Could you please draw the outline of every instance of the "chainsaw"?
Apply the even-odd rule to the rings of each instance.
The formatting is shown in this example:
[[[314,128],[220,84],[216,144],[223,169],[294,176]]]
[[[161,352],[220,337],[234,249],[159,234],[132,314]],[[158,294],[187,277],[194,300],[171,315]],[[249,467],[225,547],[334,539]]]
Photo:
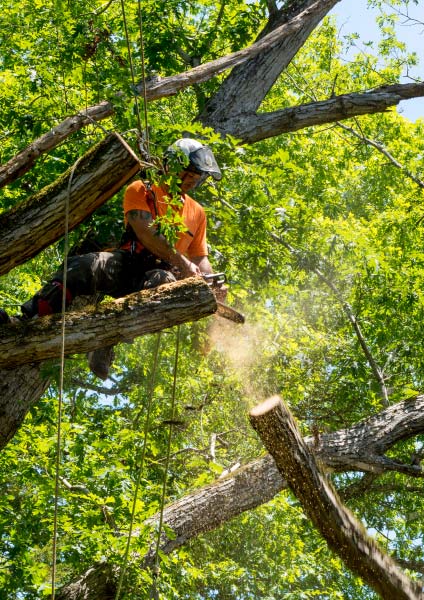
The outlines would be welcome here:
[[[216,299],[217,307],[218,307],[217,312],[218,316],[220,316],[230,320],[234,322],[243,324],[245,321],[244,315],[237,311],[233,308],[223,303]],[[213,288],[221,287],[227,281],[224,273],[215,273],[211,274],[203,274],[202,277],[206,282],[212,289],[214,292]]]

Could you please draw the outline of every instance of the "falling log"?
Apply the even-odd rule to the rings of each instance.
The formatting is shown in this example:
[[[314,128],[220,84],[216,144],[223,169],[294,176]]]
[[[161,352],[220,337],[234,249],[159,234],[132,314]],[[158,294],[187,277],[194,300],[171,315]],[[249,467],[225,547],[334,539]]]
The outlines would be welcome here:
[[[419,585],[404,574],[392,558],[387,555],[367,533],[363,526],[342,502],[337,493],[328,480],[320,466],[302,438],[290,411],[276,395],[254,408],[250,413],[251,423],[275,461],[278,470],[298,499],[307,515],[321,533],[332,550],[342,558],[348,568],[355,572],[385,600],[422,600],[423,596]]]
[[[160,331],[164,329],[184,322],[193,321],[212,314],[217,310],[215,298],[208,285],[201,278],[190,278],[156,288],[135,293],[111,302],[108,302],[81,312],[70,312],[65,314],[65,354],[82,353],[91,351],[97,348],[133,339],[139,336]],[[62,337],[61,315],[50,316],[18,323],[11,323],[0,327],[0,369],[12,369],[25,364],[36,363],[52,358],[57,358],[61,355]]]
[[[129,146],[118,134],[114,133],[109,135],[85,154],[57,180],[15,207],[0,215],[0,275],[6,273],[18,265],[24,263],[64,235],[65,207],[69,199],[69,231],[74,228],[117,192],[140,170],[142,163]]]

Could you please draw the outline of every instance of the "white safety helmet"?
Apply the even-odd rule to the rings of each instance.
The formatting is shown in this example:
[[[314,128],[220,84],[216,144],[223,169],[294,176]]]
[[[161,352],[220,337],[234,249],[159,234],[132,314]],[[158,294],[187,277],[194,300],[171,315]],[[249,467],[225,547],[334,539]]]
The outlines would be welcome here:
[[[191,138],[180,138],[170,146],[167,148],[167,155],[174,154],[179,150],[183,152],[188,157],[189,161],[188,169],[201,174],[202,178],[197,185],[199,185],[206,180],[208,176],[212,176],[217,181],[221,180],[222,174],[211,149],[207,146],[198,141]]]

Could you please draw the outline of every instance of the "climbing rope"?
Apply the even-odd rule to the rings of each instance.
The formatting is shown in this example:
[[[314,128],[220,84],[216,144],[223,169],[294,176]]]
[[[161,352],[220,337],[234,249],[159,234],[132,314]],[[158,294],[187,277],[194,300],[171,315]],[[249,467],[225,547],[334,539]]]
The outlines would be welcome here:
[[[140,39],[141,61],[142,71],[143,93],[144,115],[145,136],[146,142],[146,147],[148,156],[150,156],[150,145],[148,125],[147,99],[146,80],[145,60],[144,43],[143,23],[141,5],[141,0],[138,0],[138,13],[140,33]]]
[[[59,490],[60,474],[61,452],[62,422],[63,392],[64,382],[65,346],[65,322],[67,279],[67,270],[69,246],[69,209],[72,184],[75,171],[82,157],[79,157],[72,167],[69,178],[65,200],[64,241],[63,282],[61,312],[61,340],[60,369],[58,407],[57,429],[56,440],[55,475],[54,498],[53,534],[52,547],[52,588],[51,599],[55,600],[56,569],[57,565],[58,513]]]
[[[143,433],[142,447],[133,501],[129,529],[127,539],[126,547],[116,593],[115,600],[119,600],[123,581],[128,564],[128,560],[135,515],[136,506],[141,479],[144,468],[144,463],[147,445],[148,432],[150,427],[150,419],[154,393],[154,387],[157,369],[161,334],[157,334],[152,369],[150,377],[150,381],[148,397],[147,410]]]
[[[139,105],[136,92],[136,86],[134,70],[132,57],[129,37],[126,17],[125,10],[124,0],[121,0],[121,7],[124,26],[126,41],[130,71],[135,103],[137,120],[138,126],[140,133],[142,129],[140,113]]]
[[[163,525],[163,516],[166,497],[168,473],[169,469],[171,447],[173,428],[173,424],[175,420],[176,392],[178,368],[180,337],[180,326],[178,324],[176,334],[176,343],[173,378],[173,383],[171,401],[171,415],[169,421],[169,426],[165,464],[163,472],[163,478],[162,491],[160,505],[160,512],[155,551],[155,558],[153,570],[153,578],[151,592],[151,598],[154,600],[158,597],[158,581],[160,573],[159,560],[159,554]]]

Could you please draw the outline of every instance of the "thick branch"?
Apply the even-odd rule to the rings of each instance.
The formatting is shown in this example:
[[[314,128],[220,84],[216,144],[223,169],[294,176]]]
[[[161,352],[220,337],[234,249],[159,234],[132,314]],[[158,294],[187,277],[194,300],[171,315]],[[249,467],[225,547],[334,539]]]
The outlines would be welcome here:
[[[94,106],[82,111],[76,115],[69,117],[45,134],[33,142],[21,152],[5,164],[0,167],[0,188],[15,180],[30,170],[40,156],[45,153],[61,144],[68,136],[85,126],[94,122],[102,120],[112,115],[114,111],[112,104],[108,102],[103,102],[98,105]]]
[[[283,37],[279,37],[278,42],[265,48],[260,54],[253,56],[246,62],[234,69],[220,87],[216,95],[208,102],[200,120],[204,125],[214,127],[223,120],[227,122],[242,112],[246,114],[254,114],[277,79],[309,37],[311,33],[322,19],[339,0],[301,0],[296,2],[292,2],[278,13],[273,15],[255,45],[267,39],[276,32],[286,29],[287,33]]]
[[[216,310],[216,302],[209,286],[200,279],[195,278],[164,286],[152,291],[140,292],[119,300],[79,313],[66,313],[66,352],[82,353],[102,346],[124,341],[184,322],[196,320],[212,313]],[[6,445],[16,432],[30,408],[37,401],[48,385],[48,379],[42,375],[39,361],[59,356],[61,351],[61,323],[59,314],[19,324],[11,324],[0,327],[0,353],[1,357],[0,378],[0,449]],[[15,368],[8,368],[14,365],[22,365]]]
[[[251,423],[272,455],[280,472],[302,505],[305,512],[320,532],[332,550],[341,557],[350,570],[356,573],[386,600],[415,600],[422,599],[420,586],[407,577],[398,566],[376,543],[366,532],[362,525],[342,502],[322,471],[315,458],[302,439],[296,424],[289,410],[278,397],[273,397],[253,409],[250,414]]]
[[[176,537],[172,540],[164,537],[161,548],[164,553],[168,554],[197,536],[214,529],[244,512],[266,503],[282,490],[287,488],[287,481],[283,478],[271,456],[267,455],[244,466],[212,484],[196,490],[165,508],[164,517],[164,524],[172,530]],[[359,471],[366,462],[370,468],[372,458],[382,446],[388,449],[395,441],[408,438],[424,431],[424,396],[398,403],[397,408],[391,407],[365,421],[359,423],[349,429],[327,435],[322,437],[318,448],[314,449],[318,458],[331,470],[335,456],[339,455],[339,470],[352,471],[352,457],[356,457],[356,467]],[[58,600],[85,600],[83,592],[78,582],[85,579],[84,574],[72,584],[73,595],[68,595],[68,584],[59,592]],[[145,566],[152,565],[153,549],[142,559]],[[390,441],[382,445],[383,433],[376,435],[379,430],[384,431]],[[343,469],[341,465],[346,447],[348,458]],[[310,447],[314,447],[314,440],[308,437],[305,441]],[[101,595],[93,595],[91,600],[104,600]],[[157,514],[147,523],[151,525],[159,518]],[[411,431],[407,430],[410,421],[413,425]],[[98,566],[99,570],[106,568],[103,564]]]
[[[141,291],[80,313],[66,313],[65,318],[65,354],[82,353],[147,334],[157,332],[171,326],[190,321],[194,321],[211,314],[217,310],[215,298],[209,286],[201,278],[190,278],[149,291]],[[61,315],[53,315],[49,317],[4,325],[1,330],[0,345],[0,369],[11,369],[24,364],[34,363],[61,356]]]
[[[281,134],[299,130],[307,127],[336,122],[345,119],[360,115],[377,113],[386,111],[388,107],[397,105],[402,100],[424,96],[424,83],[413,83],[409,84],[396,84],[388,86],[384,86],[368,92],[344,94],[324,101],[314,102],[265,114],[245,113],[241,112],[228,120],[224,118],[214,124],[215,129],[224,134],[230,134],[246,143],[252,143]]]
[[[12,209],[0,215],[0,274],[6,273],[16,266],[23,263],[64,235],[65,206],[69,198],[69,228],[73,229],[127,183],[132,176],[140,170],[141,164],[138,158],[122,138],[116,134],[111,134],[88,152],[70,169],[55,182]]]

